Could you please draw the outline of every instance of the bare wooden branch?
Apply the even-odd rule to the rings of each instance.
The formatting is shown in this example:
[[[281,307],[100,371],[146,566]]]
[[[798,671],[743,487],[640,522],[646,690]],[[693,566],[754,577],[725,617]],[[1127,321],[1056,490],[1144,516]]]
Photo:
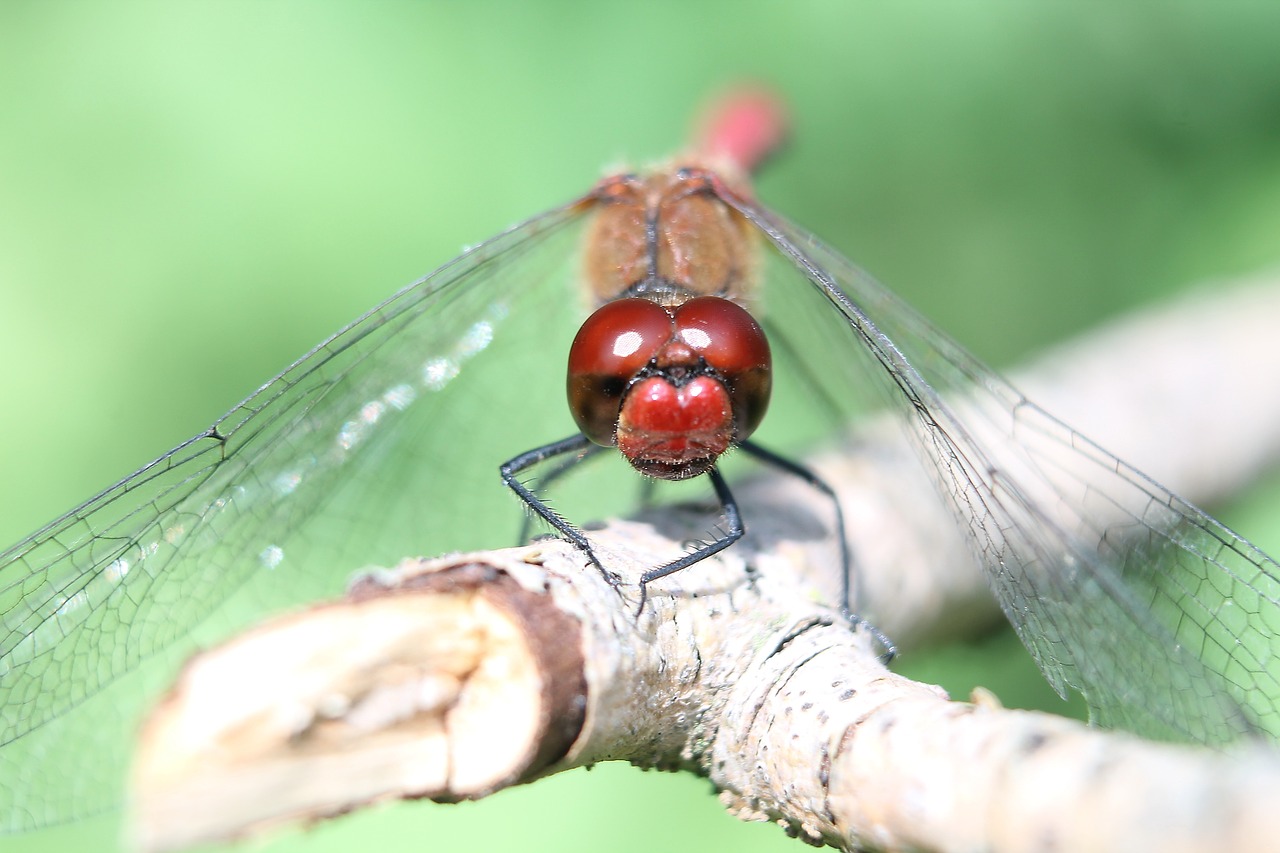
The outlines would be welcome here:
[[[550,540],[529,547],[407,562],[363,579],[345,600],[281,619],[195,658],[145,729],[136,768],[136,835],[142,848],[159,850],[243,835],[285,820],[314,820],[387,798],[467,799],[572,767],[613,759],[709,776],[736,815],[776,821],[808,841],[836,846],[965,850],[1271,849],[1280,831],[1272,801],[1280,792],[1280,759],[1264,748],[1228,754],[1152,744],[1045,715],[1001,709],[995,701],[952,702],[939,690],[886,671],[866,631],[855,631],[837,615],[825,502],[785,477],[764,477],[739,490],[750,535],[730,551],[653,586],[648,607],[636,618],[634,578],[701,533],[701,518],[670,507],[591,532],[604,561],[624,576],[616,589],[567,544]],[[839,490],[858,560],[858,597],[884,630],[904,645],[964,633],[997,613],[957,531],[894,431],[873,424],[840,451],[811,461]],[[1280,351],[1256,317],[1280,317],[1280,287],[1243,287],[1165,311],[1154,327],[1181,345],[1204,346],[1218,384],[1241,376],[1280,375]],[[1193,500],[1228,493],[1277,455],[1277,439],[1252,421],[1280,422],[1280,394],[1228,398],[1243,417],[1223,419],[1191,445],[1139,440],[1141,453],[1168,447],[1174,458],[1141,460],[1155,472],[1178,470],[1174,480]],[[1071,420],[1082,420],[1070,401],[1092,399],[1081,387],[1150,388],[1172,356],[1140,345],[1117,360],[1076,351],[1071,360],[1094,379],[1052,362],[1027,378]],[[1136,423],[1173,423],[1195,416],[1204,404],[1174,381],[1128,416]],[[1148,321],[1101,335],[1108,351]],[[1125,445],[1125,429],[1101,424],[1100,442]],[[1186,453],[1216,465],[1177,462]],[[1243,328],[1263,336],[1245,347]],[[1228,303],[1220,322],[1205,317]],[[1105,408],[1127,423],[1119,403]]]
[[[1234,281],[1210,282],[1167,304],[1150,306],[1045,352],[1033,365],[1013,376],[1016,385],[1036,402],[1120,457],[1194,503],[1208,506],[1232,496],[1280,460],[1280,397],[1274,377],[1280,376],[1280,341],[1275,334],[1280,313],[1280,272]]]

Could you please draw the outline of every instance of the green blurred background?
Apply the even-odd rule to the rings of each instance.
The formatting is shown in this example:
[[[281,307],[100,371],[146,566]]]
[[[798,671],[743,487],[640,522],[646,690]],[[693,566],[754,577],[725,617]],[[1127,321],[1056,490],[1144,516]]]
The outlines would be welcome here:
[[[506,225],[584,190],[607,166],[656,158],[681,144],[694,111],[715,90],[744,77],[769,82],[792,104],[794,143],[760,181],[760,195],[846,252],[988,360],[1003,365],[1115,313],[1199,282],[1275,265],[1280,250],[1280,7],[1266,4],[1019,4],[983,1],[963,4],[746,3],[4,3],[0,14],[0,542],[13,541],[201,428],[311,345],[399,287]],[[795,850],[778,828],[740,824],[724,815],[705,781],[611,766],[569,774],[464,806],[396,805],[253,845],[252,850],[438,849]],[[902,663],[904,671],[942,683],[958,696],[983,683],[1012,705],[1045,702],[1048,691],[1015,641],[1006,634]],[[1280,551],[1280,484],[1274,476],[1222,516],[1265,547]],[[4,842],[5,850],[110,849],[117,825],[108,819]]]

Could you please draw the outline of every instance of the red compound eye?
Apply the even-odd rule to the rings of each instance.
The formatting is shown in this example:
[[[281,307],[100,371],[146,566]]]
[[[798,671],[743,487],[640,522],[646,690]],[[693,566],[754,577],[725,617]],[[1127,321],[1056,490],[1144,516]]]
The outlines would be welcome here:
[[[717,297],[699,297],[684,303],[675,311],[676,337],[687,345],[723,378],[731,400],[735,430],[734,441],[743,441],[757,428],[767,409],[771,391],[771,354],[763,329],[745,309],[733,302]]]
[[[628,298],[607,303],[595,311],[580,328],[570,350],[567,387],[570,409],[581,431],[596,444],[611,446],[623,397],[629,383],[671,338],[673,329],[672,317],[665,309],[651,301],[638,298]]]

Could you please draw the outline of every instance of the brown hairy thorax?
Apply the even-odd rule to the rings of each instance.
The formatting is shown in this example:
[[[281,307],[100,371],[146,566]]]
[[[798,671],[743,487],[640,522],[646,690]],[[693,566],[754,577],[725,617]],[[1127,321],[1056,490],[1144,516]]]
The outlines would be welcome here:
[[[600,304],[628,292],[670,306],[699,295],[715,295],[748,304],[755,286],[759,237],[754,228],[718,195],[719,188],[747,192],[746,180],[731,171],[712,172],[700,166],[664,167],[642,175],[617,175],[602,180],[591,197],[598,207],[587,231],[583,252],[583,277],[593,303]]]

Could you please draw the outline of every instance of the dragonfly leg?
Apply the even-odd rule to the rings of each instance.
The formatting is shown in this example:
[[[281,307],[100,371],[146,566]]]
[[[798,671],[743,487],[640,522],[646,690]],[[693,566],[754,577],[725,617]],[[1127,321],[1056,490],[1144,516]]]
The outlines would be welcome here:
[[[841,614],[855,628],[860,626],[869,632],[882,650],[881,661],[887,664],[896,656],[896,648],[890,639],[874,625],[853,612],[852,605],[851,577],[853,566],[852,554],[845,527],[842,506],[834,490],[811,469],[749,441],[744,441],[739,445],[742,450],[758,460],[777,468],[798,478],[824,494],[831,500],[835,514],[835,528],[838,534],[841,564],[841,591],[840,604]]]
[[[530,467],[546,460],[573,453],[580,454],[577,458],[567,460],[551,472],[551,478],[558,477],[591,453],[594,446],[584,434],[577,435],[527,451],[500,465],[500,472],[503,482],[524,501],[528,508],[558,531],[568,541],[583,552],[609,583],[616,587],[620,581],[619,577],[604,568],[585,535],[577,528],[557,513],[518,479],[517,475]]]
[[[539,477],[538,484],[539,491],[544,491],[566,474],[576,469],[579,464],[599,455],[605,448],[590,442],[585,450],[562,461],[555,467]],[[529,541],[534,517],[529,513],[522,513],[521,524],[517,539],[518,543],[522,544]]]
[[[727,530],[713,541],[703,545],[696,550],[674,561],[643,573],[638,582],[640,590],[640,600],[636,612],[637,618],[642,612],[647,599],[647,585],[651,582],[678,572],[706,558],[723,550],[741,538],[745,531],[736,501],[719,471],[714,467],[707,472],[715,490],[724,516],[727,523]]]

